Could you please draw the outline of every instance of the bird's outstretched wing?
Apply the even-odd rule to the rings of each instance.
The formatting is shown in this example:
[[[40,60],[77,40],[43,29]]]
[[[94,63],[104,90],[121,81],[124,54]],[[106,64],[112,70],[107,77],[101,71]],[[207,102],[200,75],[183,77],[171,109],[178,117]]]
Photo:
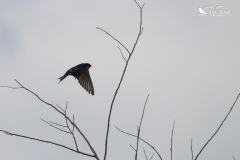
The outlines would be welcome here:
[[[85,71],[85,72],[80,75],[77,79],[78,79],[78,81],[85,90],[90,94],[94,95],[94,89],[92,81],[88,70]]]

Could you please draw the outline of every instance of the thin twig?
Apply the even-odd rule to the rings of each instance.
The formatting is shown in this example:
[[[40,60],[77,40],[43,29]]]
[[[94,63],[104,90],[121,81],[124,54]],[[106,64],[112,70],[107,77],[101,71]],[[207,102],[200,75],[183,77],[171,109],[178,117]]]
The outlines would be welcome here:
[[[119,43],[130,55],[130,52],[122,43],[109,33],[103,29],[98,27],[95,27],[100,30],[101,30],[111,37],[113,39]]]
[[[171,149],[170,147],[171,155],[171,160],[172,160],[173,146],[172,148],[173,138],[174,129],[175,123],[175,119],[174,121],[173,128],[172,128],[171,141]]]
[[[20,89],[24,87],[16,87],[4,86],[0,86],[0,87],[5,88],[16,89]]]
[[[74,126],[73,124],[72,132],[73,134],[74,132]],[[73,122],[74,124],[74,113],[73,115]]]
[[[142,11],[144,4],[141,8],[140,6],[140,29],[136,40],[134,44],[133,48],[131,52],[118,40],[106,31],[102,29],[97,27],[97,29],[99,29],[106,33],[108,35],[120,44],[129,54],[129,56],[126,62],[121,78],[117,88],[115,92],[112,100],[110,109],[108,119],[107,125],[107,129],[105,143],[105,147],[104,156],[103,160],[106,160],[108,145],[108,140],[110,125],[112,109],[113,109],[113,105],[115,101],[116,96],[120,87],[122,83],[123,78],[125,74],[128,64],[128,63],[130,59],[133,54],[135,48],[138,42],[139,38],[141,34],[142,22]]]
[[[148,100],[149,94],[148,95],[144,105],[143,112],[141,117],[140,124],[138,128],[137,142],[136,152],[135,156],[135,160],[137,160],[138,149],[139,143],[139,139],[141,128],[142,121],[144,116],[145,108]]]
[[[91,155],[80,151],[75,150],[66,146],[53,142],[45,140],[35,138],[27,136],[17,134],[2,130],[0,130],[0,132],[3,132],[7,134],[7,135],[20,137],[33,140],[42,142],[52,144],[57,146],[62,147],[66,149],[70,150],[74,152],[79,153],[83,155],[85,155],[91,157],[95,157],[95,155]]]
[[[24,89],[32,94],[40,100],[40,101],[49,106],[59,113],[63,116],[65,117],[64,111],[62,112],[59,110],[53,105],[45,101],[41,98],[37,94],[25,87],[19,82],[15,79],[15,81],[22,87],[16,88],[18,87],[9,87],[7,88],[16,89]],[[81,131],[77,125],[73,122],[71,120],[69,117],[66,117],[67,119],[71,124],[72,126],[73,124],[76,129],[86,142],[93,153],[94,154],[93,158],[94,157],[98,160],[99,160],[98,156],[94,149],[86,137]]]
[[[120,48],[117,46],[117,47],[119,50],[122,56],[125,61],[126,63],[127,61],[124,56]]]
[[[136,2],[140,9],[140,24],[139,33],[136,40],[131,52],[131,55],[133,53],[137,44],[142,32],[142,10],[145,4],[145,2],[141,8],[140,5],[134,0]]]
[[[66,114],[68,105],[68,100],[66,103],[65,111],[64,112],[66,118]]]
[[[74,134],[70,128],[68,123],[67,114],[67,107],[68,101],[66,104],[65,115],[65,117],[66,125],[73,138],[76,148],[77,152],[79,150],[78,147],[76,139]],[[73,122],[74,124],[74,119]]]
[[[148,160],[148,158],[146,154],[144,147],[143,150],[146,160]]]
[[[62,110],[63,113],[65,111],[63,110],[61,106],[60,108],[60,106],[56,104],[57,107]]]
[[[192,160],[193,160],[194,155],[193,152],[193,144],[192,146],[193,139],[191,139],[191,152]]]
[[[130,144],[131,148],[135,151],[137,150]]]
[[[197,155],[195,159],[196,160],[197,160],[197,159],[202,152],[203,150],[214,137],[218,132],[221,127],[222,127],[223,123],[224,123],[231,112],[237,101],[240,95],[240,93],[239,93],[235,101],[227,114],[217,129],[207,142],[206,142]]]
[[[154,151],[150,159],[151,160],[152,160],[152,159],[154,155]]]
[[[61,127],[66,127],[64,128],[68,127],[54,122],[49,121],[49,123],[53,123],[51,124],[57,125]]]
[[[134,0],[137,5],[141,8],[141,7],[136,0]]]
[[[63,130],[55,126],[48,122],[43,119],[41,119],[41,120],[49,125],[54,128],[66,133],[69,133],[70,135],[70,132]]]
[[[149,143],[140,137],[138,138],[141,140],[153,149],[157,154],[161,160],[162,160],[162,158],[158,152],[154,147],[155,146],[153,146]],[[114,127],[119,130],[121,132],[128,135],[133,137],[137,137],[137,136],[124,131],[120,129],[116,126]]]

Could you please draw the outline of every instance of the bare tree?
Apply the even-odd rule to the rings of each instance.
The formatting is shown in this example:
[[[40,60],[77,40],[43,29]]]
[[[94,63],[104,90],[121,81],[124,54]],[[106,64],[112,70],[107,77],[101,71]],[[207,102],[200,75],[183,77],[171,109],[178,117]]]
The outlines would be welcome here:
[[[5,88],[14,89],[14,90],[18,89],[22,89],[26,91],[35,97],[41,102],[51,108],[61,116],[65,120],[65,124],[61,124],[54,122],[41,119],[43,122],[54,128],[71,136],[75,147],[69,147],[65,145],[48,140],[41,139],[29,136],[19,134],[10,132],[2,129],[0,129],[0,132],[6,133],[7,135],[19,137],[31,140],[45,143],[54,145],[88,157],[95,158],[96,160],[100,160],[100,159],[96,151],[90,141],[80,128],[74,121],[74,115],[70,116],[67,113],[68,103],[66,103],[65,108],[58,105],[54,105],[48,102],[43,99],[37,94],[28,88],[17,80],[15,80],[18,85],[17,87],[5,86],[0,86],[0,87]],[[128,65],[138,43],[139,39],[143,32],[142,21],[143,21],[142,17],[144,4],[140,5],[136,0],[133,0],[139,9],[140,13],[140,17],[139,28],[138,33],[131,49],[127,48],[121,41],[116,38],[111,34],[105,30],[98,27],[96,28],[102,31],[109,36],[116,42],[117,42],[119,46],[117,46],[125,63],[125,65],[118,85],[115,91],[112,99],[108,116],[106,136],[105,140],[104,151],[104,155],[103,160],[106,160],[108,151],[109,137],[111,121],[111,117],[114,104],[115,100],[117,96],[122,83],[124,77],[128,67]],[[164,160],[163,159],[159,152],[151,144],[140,137],[141,126],[143,119],[146,105],[148,100],[148,95],[143,109],[143,111],[139,125],[137,129],[137,135],[131,134],[116,127],[119,131],[125,134],[136,138],[136,148],[130,145],[135,152],[135,160],[139,159],[138,158],[139,143],[143,142],[149,146],[157,154],[159,159]],[[224,123],[232,111],[240,95],[239,93],[236,99],[228,112],[225,117],[212,136],[210,137],[197,154],[195,159],[193,153],[193,145],[191,139],[191,156],[192,160],[197,160],[202,153],[202,152],[209,143],[216,135],[222,127]],[[87,145],[91,151],[91,153],[87,153],[79,150],[78,143],[76,136],[76,131],[82,137]],[[175,123],[175,119],[174,122],[171,137],[171,146],[170,148],[171,160],[173,159],[173,138]],[[127,59],[123,54],[121,48],[123,48],[128,54]],[[142,150],[145,156],[146,160],[150,160],[147,155],[145,149]],[[151,160],[153,158],[154,152],[150,159]]]
[[[135,42],[131,50],[131,51],[116,38],[110,34],[110,33],[105,30],[101,28],[97,27],[97,29],[101,30],[111,37],[114,40],[120,45],[127,51],[129,55],[127,59],[123,56],[121,49],[117,46],[120,51],[122,56],[126,63],[119,83],[112,100],[109,113],[107,127],[106,137],[105,141],[105,145],[104,160],[106,160],[107,153],[108,147],[108,140],[110,127],[111,117],[113,107],[115,100],[116,97],[121,86],[122,82],[123,79],[125,74],[130,60],[133,54],[139,39],[143,31],[142,22],[142,13],[144,5],[144,3],[141,7],[136,0],[133,1],[136,3],[140,10],[140,20],[139,31]]]
[[[45,140],[28,136],[14,133],[8,132],[10,131],[0,130],[0,131],[5,133],[8,135],[20,137],[36,141],[52,144],[72,151],[86,156],[92,157],[98,160],[99,160],[99,158],[95,150],[91,144],[88,139],[85,135],[75,123],[74,121],[74,117],[73,115],[73,119],[70,119],[68,115],[67,117],[67,103],[65,109],[65,110],[61,107],[56,104],[57,105],[54,105],[44,100],[38,95],[34,92],[27,88],[19,82],[20,81],[15,80],[20,87],[16,87],[2,86],[0,87],[4,87],[12,89],[23,89],[27,91],[33,95],[39,100],[43,103],[54,109],[54,111],[55,111],[61,115],[65,120],[66,124],[64,125],[53,122],[48,122],[44,120],[43,121],[50,125],[52,127],[68,134],[71,134],[76,148],[71,148],[65,145],[64,145],[54,142],[47,140]],[[80,151],[79,151],[77,143],[74,132],[74,128],[80,134],[87,144],[90,149],[92,153],[87,153]],[[68,129],[68,131],[65,130],[58,127],[63,127]],[[72,129],[70,129],[69,123],[70,124]]]
[[[33,95],[39,100],[43,103],[47,105],[52,108],[58,113],[65,119],[65,124],[59,124],[55,122],[48,121],[41,119],[44,122],[54,128],[60,131],[71,135],[74,143],[75,144],[75,148],[73,148],[54,142],[47,140],[45,140],[28,136],[14,133],[4,130],[0,130],[0,132],[6,133],[8,135],[15,136],[23,138],[32,140],[51,144],[56,146],[61,147],[86,156],[95,158],[95,159],[99,160],[99,157],[97,153],[87,137],[81,130],[79,126],[74,122],[74,115],[72,116],[72,120],[67,114],[67,102],[65,109],[64,109],[58,105],[54,105],[42,99],[40,96],[23,85],[17,80],[15,80],[19,86],[18,87],[4,86],[0,86],[0,87],[4,88],[15,89],[23,89],[27,91]],[[113,97],[110,108],[107,125],[107,129],[105,143],[104,160],[105,160],[107,156],[108,144],[108,140],[110,128],[111,116],[112,111],[115,99],[116,99],[118,92],[120,88],[125,74],[130,60],[134,52],[140,37],[143,31],[142,22],[142,12],[144,5],[144,3],[141,7],[136,0],[134,0],[134,1],[139,8],[140,12],[140,16],[139,31],[137,35],[136,39],[131,50],[126,47],[119,40],[103,29],[98,27],[96,28],[104,32],[108,35],[122,47],[126,50],[128,54],[129,54],[127,58],[123,56],[121,48],[117,46],[125,62],[125,66],[121,76],[120,81],[116,90]],[[74,132],[76,129],[77,131],[85,141],[90,149],[92,153],[87,153],[80,151],[79,150],[77,141]],[[139,126],[139,132],[137,133],[140,133],[140,128]],[[137,156],[137,152],[136,150],[136,154]]]
[[[232,111],[238,99],[239,99],[240,93],[239,93],[230,109],[221,123],[217,129],[214,133],[207,141],[200,150],[196,157],[194,158],[196,159],[194,159],[193,155],[193,151],[192,140],[191,138],[191,153],[192,157],[191,158],[195,160],[199,159],[198,158],[201,154],[204,149],[209,143],[216,135],[219,131],[228,117],[229,115]],[[140,140],[142,141],[149,146],[157,153],[159,158],[161,159],[159,160],[163,160],[163,159],[160,155],[158,151],[152,146],[154,145],[152,145],[140,137],[133,134],[131,134],[118,128],[119,127],[116,127],[119,131],[125,134],[130,136],[135,137]],[[173,139],[173,135],[175,123],[175,119],[174,121],[173,127],[172,129],[171,142],[171,146],[170,150],[171,154],[171,160],[172,160],[172,156],[173,152],[172,147]],[[234,157],[233,158],[234,160]]]

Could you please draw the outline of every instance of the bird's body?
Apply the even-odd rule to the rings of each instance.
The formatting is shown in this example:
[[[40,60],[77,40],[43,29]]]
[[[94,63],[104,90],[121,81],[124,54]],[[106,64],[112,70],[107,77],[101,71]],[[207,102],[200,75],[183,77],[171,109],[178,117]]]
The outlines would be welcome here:
[[[90,94],[94,95],[94,89],[92,81],[90,76],[89,71],[88,71],[91,66],[89,63],[83,63],[78,65],[74,67],[73,67],[66,72],[63,76],[59,78],[60,80],[59,84],[64,78],[65,78],[70,75],[74,76],[85,90]]]

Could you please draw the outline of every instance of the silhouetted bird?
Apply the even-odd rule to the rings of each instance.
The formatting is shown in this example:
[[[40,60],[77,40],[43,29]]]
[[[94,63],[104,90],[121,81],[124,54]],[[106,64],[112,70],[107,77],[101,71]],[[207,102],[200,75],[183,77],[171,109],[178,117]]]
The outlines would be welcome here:
[[[89,63],[83,63],[78,65],[74,67],[73,67],[66,72],[63,76],[58,79],[60,79],[59,83],[65,78],[70,75],[74,76],[85,90],[90,94],[94,95],[94,89],[92,81],[90,76],[89,71],[88,71],[91,66]]]

